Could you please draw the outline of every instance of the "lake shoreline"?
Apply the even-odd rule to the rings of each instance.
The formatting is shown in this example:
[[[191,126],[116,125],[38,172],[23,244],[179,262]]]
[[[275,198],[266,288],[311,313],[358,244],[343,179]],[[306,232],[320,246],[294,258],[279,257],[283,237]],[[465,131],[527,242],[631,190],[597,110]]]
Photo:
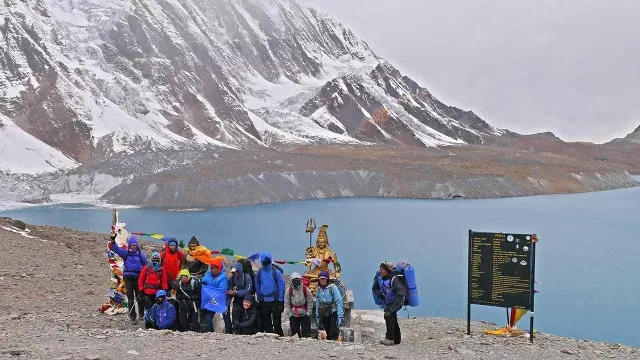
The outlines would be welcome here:
[[[174,212],[199,212],[217,209],[246,207],[293,203],[318,200],[361,199],[390,199],[450,201],[463,200],[491,200],[559,195],[574,195],[598,192],[612,191],[640,186],[640,175],[628,175],[636,183],[626,182],[619,183],[617,187],[607,187],[584,191],[548,193],[543,192],[537,193],[504,195],[500,196],[475,196],[469,197],[453,195],[451,197],[407,196],[396,195],[388,196],[373,195],[367,196],[337,196],[319,197],[312,194],[306,197],[263,202],[258,201],[246,202],[241,201],[230,204],[221,204],[208,206],[188,204],[181,206],[153,205],[120,203],[102,200],[105,194],[67,193],[52,194],[47,199],[51,201],[37,202],[0,201],[0,212],[32,207],[38,207],[71,204],[77,204],[90,205],[102,208],[127,208],[132,209],[139,208],[164,210]]]
[[[177,341],[195,354],[207,355],[214,351],[222,357],[251,358],[266,354],[288,359],[301,358],[310,353],[325,354],[342,359],[362,358],[371,359],[422,359],[427,358],[462,359],[472,356],[499,358],[514,356],[520,359],[561,359],[573,354],[588,360],[614,356],[619,359],[632,359],[640,357],[640,349],[624,345],[560,337],[543,333],[537,334],[533,345],[525,338],[508,338],[481,334],[483,330],[498,328],[502,325],[473,321],[471,336],[466,336],[466,322],[460,319],[432,317],[400,318],[404,343],[395,347],[386,347],[376,343],[383,336],[384,324],[380,312],[363,310],[356,311],[353,322],[363,335],[360,343],[342,343],[278,338],[262,335],[247,337],[212,334],[181,333],[139,329],[131,325],[125,315],[109,316],[97,313],[97,309],[106,299],[108,272],[104,250],[106,233],[94,233],[59,227],[26,225],[27,231],[15,228],[23,224],[0,217],[0,239],[6,249],[0,253],[0,261],[6,269],[0,270],[0,283],[7,291],[0,293],[0,304],[5,310],[0,319],[0,337],[4,338],[2,354],[24,355],[30,358],[115,358],[131,356],[132,351],[146,358],[163,359],[174,359],[169,342]],[[148,252],[159,245],[144,240],[141,244]],[[26,256],[30,259],[30,267],[22,269],[20,265]],[[56,274],[56,286],[52,287],[50,275]],[[28,257],[33,251],[42,255]],[[38,269],[46,269],[45,275]],[[68,306],[59,306],[61,301]]]

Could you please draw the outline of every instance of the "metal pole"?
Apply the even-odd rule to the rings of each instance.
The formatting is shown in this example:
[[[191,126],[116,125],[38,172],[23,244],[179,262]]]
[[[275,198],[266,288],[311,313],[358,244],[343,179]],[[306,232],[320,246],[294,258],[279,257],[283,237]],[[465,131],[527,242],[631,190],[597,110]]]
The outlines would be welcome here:
[[[469,240],[468,251],[468,288],[467,309],[467,335],[470,335],[471,310],[472,275],[472,232],[473,231],[469,230],[469,237],[468,242]]]
[[[534,335],[534,312],[535,284],[535,253],[537,237],[536,235],[533,235],[532,244],[531,249],[532,247],[531,258],[531,267],[530,290],[530,304],[531,308],[530,319],[530,342],[533,343]]]

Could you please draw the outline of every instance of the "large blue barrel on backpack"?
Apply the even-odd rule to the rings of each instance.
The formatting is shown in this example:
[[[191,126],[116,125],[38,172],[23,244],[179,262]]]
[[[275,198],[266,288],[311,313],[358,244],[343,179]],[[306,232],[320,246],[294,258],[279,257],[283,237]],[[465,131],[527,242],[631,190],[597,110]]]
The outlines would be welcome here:
[[[404,269],[404,276],[406,283],[407,287],[407,291],[408,305],[412,307],[417,307],[419,304],[419,294],[416,279],[415,270],[409,263]]]

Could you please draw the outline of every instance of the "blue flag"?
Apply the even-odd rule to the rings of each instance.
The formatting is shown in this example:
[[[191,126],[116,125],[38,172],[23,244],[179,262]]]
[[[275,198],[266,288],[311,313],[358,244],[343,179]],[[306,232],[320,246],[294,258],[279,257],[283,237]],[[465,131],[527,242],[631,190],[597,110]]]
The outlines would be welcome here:
[[[201,289],[201,308],[214,312],[219,313],[226,313],[226,291],[222,290],[203,284]]]

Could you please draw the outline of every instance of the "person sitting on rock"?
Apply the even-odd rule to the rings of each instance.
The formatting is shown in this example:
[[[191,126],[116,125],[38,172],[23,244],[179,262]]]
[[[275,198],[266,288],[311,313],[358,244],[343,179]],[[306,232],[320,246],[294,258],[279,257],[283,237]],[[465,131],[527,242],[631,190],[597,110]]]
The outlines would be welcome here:
[[[167,300],[167,293],[163,289],[157,292],[155,299],[155,303],[150,310],[150,317],[148,322],[157,330],[172,329],[174,328],[176,317],[176,310],[173,304]]]
[[[188,250],[185,255],[183,264],[181,269],[187,269],[192,277],[197,278],[201,280],[207,271],[209,266],[191,255],[190,252],[200,245],[198,240],[195,236],[190,239],[188,246]]]
[[[328,340],[337,340],[339,336],[339,327],[344,324],[344,313],[342,296],[336,285],[329,283],[329,275],[328,271],[321,271],[318,276],[318,282],[319,286],[316,290],[316,318],[319,330],[326,331]]]
[[[191,331],[200,332],[200,310],[201,288],[201,284],[199,279],[192,277],[187,269],[183,269],[179,273],[178,281],[175,289],[176,291],[176,298],[178,306],[178,320],[177,327],[179,331]]]
[[[406,290],[402,280],[394,275],[394,265],[390,262],[384,262],[380,264],[379,275],[374,280],[372,288],[373,293],[376,298],[376,303],[381,304],[384,308],[384,317],[386,324],[386,333],[385,338],[379,342],[387,346],[400,344],[401,340],[401,334],[397,316],[397,312],[403,307],[406,294]]]
[[[183,268],[184,255],[183,251],[178,248],[178,243],[176,239],[172,238],[164,244],[165,248],[160,252],[160,254],[162,265],[167,274],[167,278],[172,288],[174,288],[177,281],[178,273]]]
[[[168,286],[167,275],[162,266],[159,252],[153,252],[150,263],[142,269],[138,282],[138,288],[141,294],[142,304],[147,312],[150,310],[155,300],[155,297],[158,292],[162,290],[168,290]]]
[[[236,318],[242,309],[243,300],[246,295],[251,295],[252,289],[253,287],[252,280],[249,274],[244,274],[242,264],[237,262],[232,265],[230,272],[231,274],[228,280],[228,289],[227,293],[229,300],[227,303],[227,311],[223,316],[225,324],[225,332],[229,334],[233,333],[231,317]],[[230,308],[233,304],[232,312]]]
[[[254,306],[254,297],[250,294],[246,294],[242,302],[242,306],[241,310],[237,314],[237,318],[234,314],[233,323],[233,328],[236,334],[243,335],[252,335],[256,334],[258,330],[257,328],[258,314]]]
[[[310,337],[311,326],[311,322],[309,314],[313,305],[313,296],[310,289],[302,283],[302,276],[298,273],[291,273],[291,285],[285,293],[285,312],[290,321],[291,336],[298,334],[299,338],[305,338]]]
[[[124,260],[123,274],[129,311],[129,317],[132,324],[137,325],[136,311],[141,322],[144,317],[144,307],[141,303],[141,293],[138,287],[138,281],[143,267],[147,265],[147,259],[144,253],[140,249],[137,239],[133,236],[128,239],[128,249],[123,249],[118,246],[115,241],[115,233],[108,245],[109,249],[119,255]],[[138,307],[136,310],[136,299]]]

